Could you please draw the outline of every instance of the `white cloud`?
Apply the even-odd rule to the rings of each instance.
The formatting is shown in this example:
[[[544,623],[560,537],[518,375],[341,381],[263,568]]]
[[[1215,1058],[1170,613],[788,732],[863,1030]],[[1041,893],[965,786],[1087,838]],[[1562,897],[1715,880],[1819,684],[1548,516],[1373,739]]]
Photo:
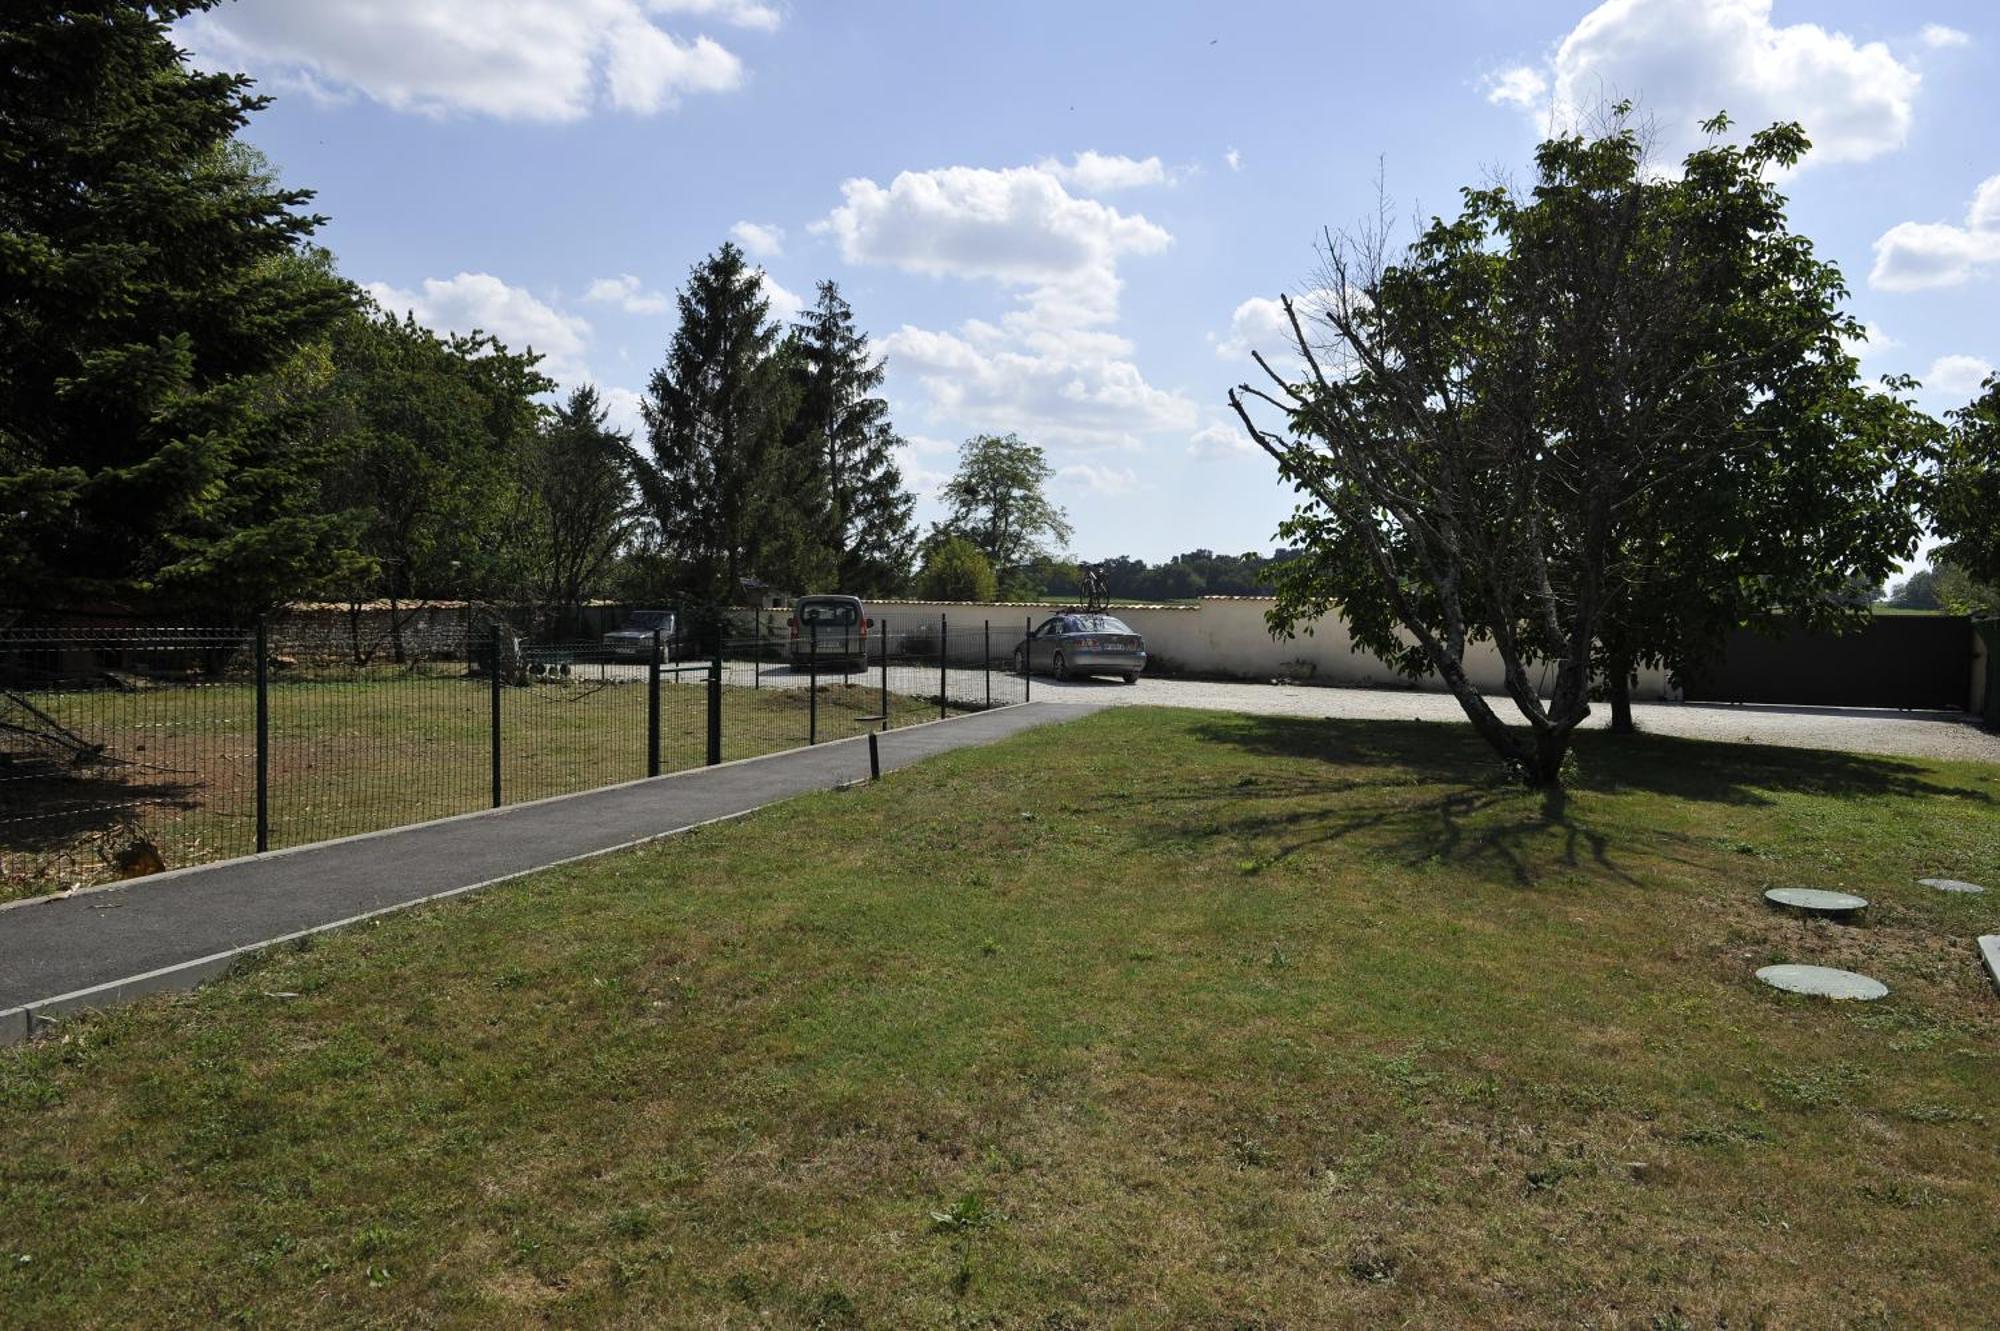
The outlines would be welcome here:
[[[1123,257],[1159,253],[1171,244],[1171,235],[1146,219],[1070,193],[1055,170],[1046,165],[999,170],[962,167],[899,174],[886,188],[866,179],[843,184],[843,203],[813,229],[834,236],[849,263],[883,263],[916,273],[995,283],[1016,293],[1019,304],[996,321],[968,320],[954,332],[905,326],[883,340],[894,376],[913,375],[926,392],[933,412],[968,430],[1017,430],[1043,444],[1138,447],[1149,433],[1192,430],[1197,412],[1190,398],[1146,382],[1127,339],[1104,327],[1117,319]]]
[[[1926,388],[1935,391],[1968,396],[1978,391],[1988,377],[1994,374],[1995,368],[1992,364],[1974,356],[1955,354],[1937,358],[1922,379]]]
[[[1944,223],[1901,222],[1882,234],[1874,244],[1875,261],[1869,276],[1870,285],[1883,290],[1906,291],[1959,285],[1983,274],[1986,269],[2000,265],[2000,174],[1985,179],[1976,189],[1962,227]]]
[[[1518,66],[1487,76],[1483,83],[1489,103],[1533,110],[1543,107],[1549,86],[1547,78],[1537,70],[1524,66]]]
[[[906,440],[904,446],[894,450],[896,462],[906,487],[920,497],[932,497],[951,479],[952,471],[929,465],[924,459],[929,450],[917,447]]]
[[[1101,495],[1114,496],[1132,493],[1140,488],[1139,477],[1133,469],[1108,467],[1089,464],[1075,464],[1059,468],[1054,478],[1058,484],[1088,490]]]
[[[478,330],[495,336],[511,351],[533,350],[544,356],[543,371],[561,382],[587,378],[582,359],[591,330],[585,319],[559,311],[524,289],[515,287],[490,274],[462,272],[449,279],[426,278],[415,292],[378,282],[365,284],[364,289],[384,310],[399,316],[407,311],[421,323],[441,333],[470,334]]]
[[[1224,153],[1224,160],[1232,172],[1240,170],[1242,158],[1240,152],[1232,146]]]
[[[1159,156],[1150,156],[1142,160],[1087,150],[1078,153],[1068,165],[1053,158],[1045,158],[1038,166],[1066,184],[1091,195],[1124,189],[1177,183],[1164,167]]]
[[[1937,23],[1928,23],[1921,29],[1921,39],[1926,46],[1937,49],[1967,46],[1971,40],[1970,36],[1961,30]]]
[[[620,387],[601,387],[600,398],[606,412],[607,423],[612,429],[628,433],[633,439],[643,441],[646,433],[640,407],[643,398],[635,391]]]
[[[1864,322],[1861,337],[1840,339],[1843,349],[1858,360],[1867,361],[1886,351],[1898,348],[1903,344],[1888,334],[1877,324]]]
[[[778,13],[766,5],[730,0],[508,0],[341,0],[337,3],[291,3],[286,0],[244,0],[228,9],[193,15],[176,26],[175,32],[204,66],[243,69],[325,99],[360,94],[395,110],[434,116],[461,113],[520,120],[557,122],[577,120],[603,107],[644,115],[671,108],[682,95],[731,91],[744,82],[739,57],[707,36],[679,37],[654,23],[654,13],[710,15],[750,27],[775,26]]]
[[[1607,0],[1582,18],[1558,45],[1545,73],[1559,123],[1585,118],[1602,102],[1631,97],[1657,125],[1661,155],[1674,161],[1698,140],[1698,123],[1724,110],[1737,125],[1753,130],[1783,119],[1801,121],[1813,142],[1812,162],[1864,161],[1900,147],[1908,135],[1920,74],[1878,41],[1865,43],[1808,22],[1779,27],[1772,22],[1772,0]],[[1488,98],[1539,112],[1541,71],[1517,68],[1489,85]]]
[[[1295,334],[1278,298],[1252,297],[1240,303],[1233,312],[1227,334],[1209,336],[1218,358],[1251,364],[1253,352],[1261,352],[1275,371],[1304,378],[1309,370],[1297,351]],[[1333,304],[1335,293],[1328,289],[1316,288],[1293,295],[1293,301],[1306,335],[1315,352],[1332,341],[1333,335],[1319,315]],[[1322,371],[1331,374],[1338,356],[1320,360]],[[1252,370],[1262,384],[1261,371]]]
[[[628,313],[646,315],[662,313],[670,307],[670,299],[660,292],[643,290],[640,279],[630,273],[615,277],[599,278],[592,282],[582,298],[591,302],[615,304]]]
[[[1239,423],[1216,420],[1210,422],[1192,436],[1188,452],[1195,457],[1211,460],[1226,460],[1244,457],[1259,452]]]
[[[797,319],[805,307],[805,302],[800,296],[778,283],[767,271],[759,270],[759,274],[765,294],[769,302],[771,316],[783,324],[789,324]]]
[[[990,279],[1030,289],[1030,304],[1048,312],[1051,323],[1102,322],[1114,316],[1119,285],[1115,265],[1124,254],[1156,254],[1170,245],[1171,235],[1142,216],[1125,214],[1099,201],[1071,196],[1053,172],[1037,167],[995,169],[952,167],[922,172],[902,172],[885,188],[866,178],[843,183],[843,203],[813,229],[835,235],[847,263],[882,263],[929,275]]]
[[[730,232],[731,236],[741,248],[752,256],[767,258],[781,256],[783,252],[784,232],[783,227],[754,223],[746,220],[735,223]]]

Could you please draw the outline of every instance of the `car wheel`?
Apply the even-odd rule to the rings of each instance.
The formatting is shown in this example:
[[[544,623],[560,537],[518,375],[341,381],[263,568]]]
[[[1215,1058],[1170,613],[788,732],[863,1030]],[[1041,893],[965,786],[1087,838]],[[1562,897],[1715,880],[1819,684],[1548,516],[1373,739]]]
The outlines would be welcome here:
[[[1065,659],[1060,651],[1054,655],[1052,664],[1054,677],[1060,681],[1066,681],[1070,678]]]
[[[1139,677],[1138,672],[1128,672],[1123,675],[1124,681],[1127,685],[1136,685]]]
[[[1026,676],[1027,672],[1027,661],[1025,648],[1017,648],[1013,654],[1013,673]]]

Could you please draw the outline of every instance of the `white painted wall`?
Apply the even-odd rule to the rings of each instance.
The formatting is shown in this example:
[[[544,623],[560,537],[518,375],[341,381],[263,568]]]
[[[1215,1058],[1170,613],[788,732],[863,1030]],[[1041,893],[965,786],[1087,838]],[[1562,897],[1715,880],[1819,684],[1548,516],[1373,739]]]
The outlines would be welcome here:
[[[1344,621],[1335,616],[1313,622],[1311,632],[1286,641],[1272,638],[1264,622],[1273,600],[1261,597],[1208,597],[1193,605],[1125,606],[1113,612],[1144,637],[1147,651],[1164,665],[1198,674],[1265,680],[1282,674],[1338,685],[1408,687],[1412,684],[1372,656],[1352,647]],[[1029,620],[1038,623],[1062,607],[1054,604],[974,604],[902,601],[870,601],[868,613],[897,633],[921,625],[934,626],[942,614],[956,639],[960,630],[991,622],[996,655],[1017,643]],[[1475,644],[1467,649],[1467,672],[1483,692],[1504,693],[1502,662],[1489,644]],[[1662,671],[1641,671],[1634,697],[1640,700],[1674,696]],[[1432,676],[1415,687],[1443,691],[1443,683]]]

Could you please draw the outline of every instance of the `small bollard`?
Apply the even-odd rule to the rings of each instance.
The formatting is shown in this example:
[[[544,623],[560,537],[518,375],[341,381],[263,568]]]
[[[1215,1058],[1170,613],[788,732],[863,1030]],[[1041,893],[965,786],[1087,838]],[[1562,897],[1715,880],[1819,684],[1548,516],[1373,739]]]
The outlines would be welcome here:
[[[867,733],[871,781],[879,781],[881,774],[878,741],[878,732],[872,730]]]

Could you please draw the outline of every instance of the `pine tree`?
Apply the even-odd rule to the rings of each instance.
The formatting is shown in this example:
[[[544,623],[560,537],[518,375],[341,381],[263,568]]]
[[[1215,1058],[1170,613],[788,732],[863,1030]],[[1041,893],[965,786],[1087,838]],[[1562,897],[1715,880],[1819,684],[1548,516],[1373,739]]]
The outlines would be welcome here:
[[[9,294],[0,307],[0,514],[0,568],[13,598],[48,605],[85,598],[144,599],[217,614],[239,614],[282,592],[276,582],[340,558],[341,517],[300,509],[299,459],[281,434],[290,422],[260,413],[256,383],[350,305],[353,293],[324,266],[298,261],[304,240],[323,220],[300,212],[310,194],[281,188],[232,137],[265,102],[242,76],[191,72],[171,39],[170,25],[203,0],[15,0],[0,31],[0,276]]]
[[[775,464],[790,413],[790,395],[776,352],[779,336],[759,274],[733,244],[727,243],[695,267],[678,297],[679,323],[663,365],[653,372],[641,405],[651,457],[633,456],[635,478],[664,553],[683,567],[687,592],[713,606],[740,599],[745,579],[761,569],[760,559],[772,542],[771,527],[786,511]]]
[[[607,425],[607,414],[594,387],[582,384],[554,410],[529,445],[524,480],[527,488],[529,547],[526,563],[530,589],[536,600],[553,619],[556,633],[567,638],[580,632],[581,606],[603,581],[631,526],[631,485],[624,462],[630,439]]]
[[[907,578],[915,537],[912,494],[905,490],[893,454],[901,442],[889,420],[887,402],[877,392],[885,378],[885,363],[870,358],[867,336],[855,328],[852,310],[831,280],[818,283],[816,302],[795,327],[793,369],[798,381],[798,405],[786,442],[810,453],[812,469],[820,479],[824,513],[817,515],[823,543],[831,553],[836,589],[857,594],[879,594],[899,590]]]

